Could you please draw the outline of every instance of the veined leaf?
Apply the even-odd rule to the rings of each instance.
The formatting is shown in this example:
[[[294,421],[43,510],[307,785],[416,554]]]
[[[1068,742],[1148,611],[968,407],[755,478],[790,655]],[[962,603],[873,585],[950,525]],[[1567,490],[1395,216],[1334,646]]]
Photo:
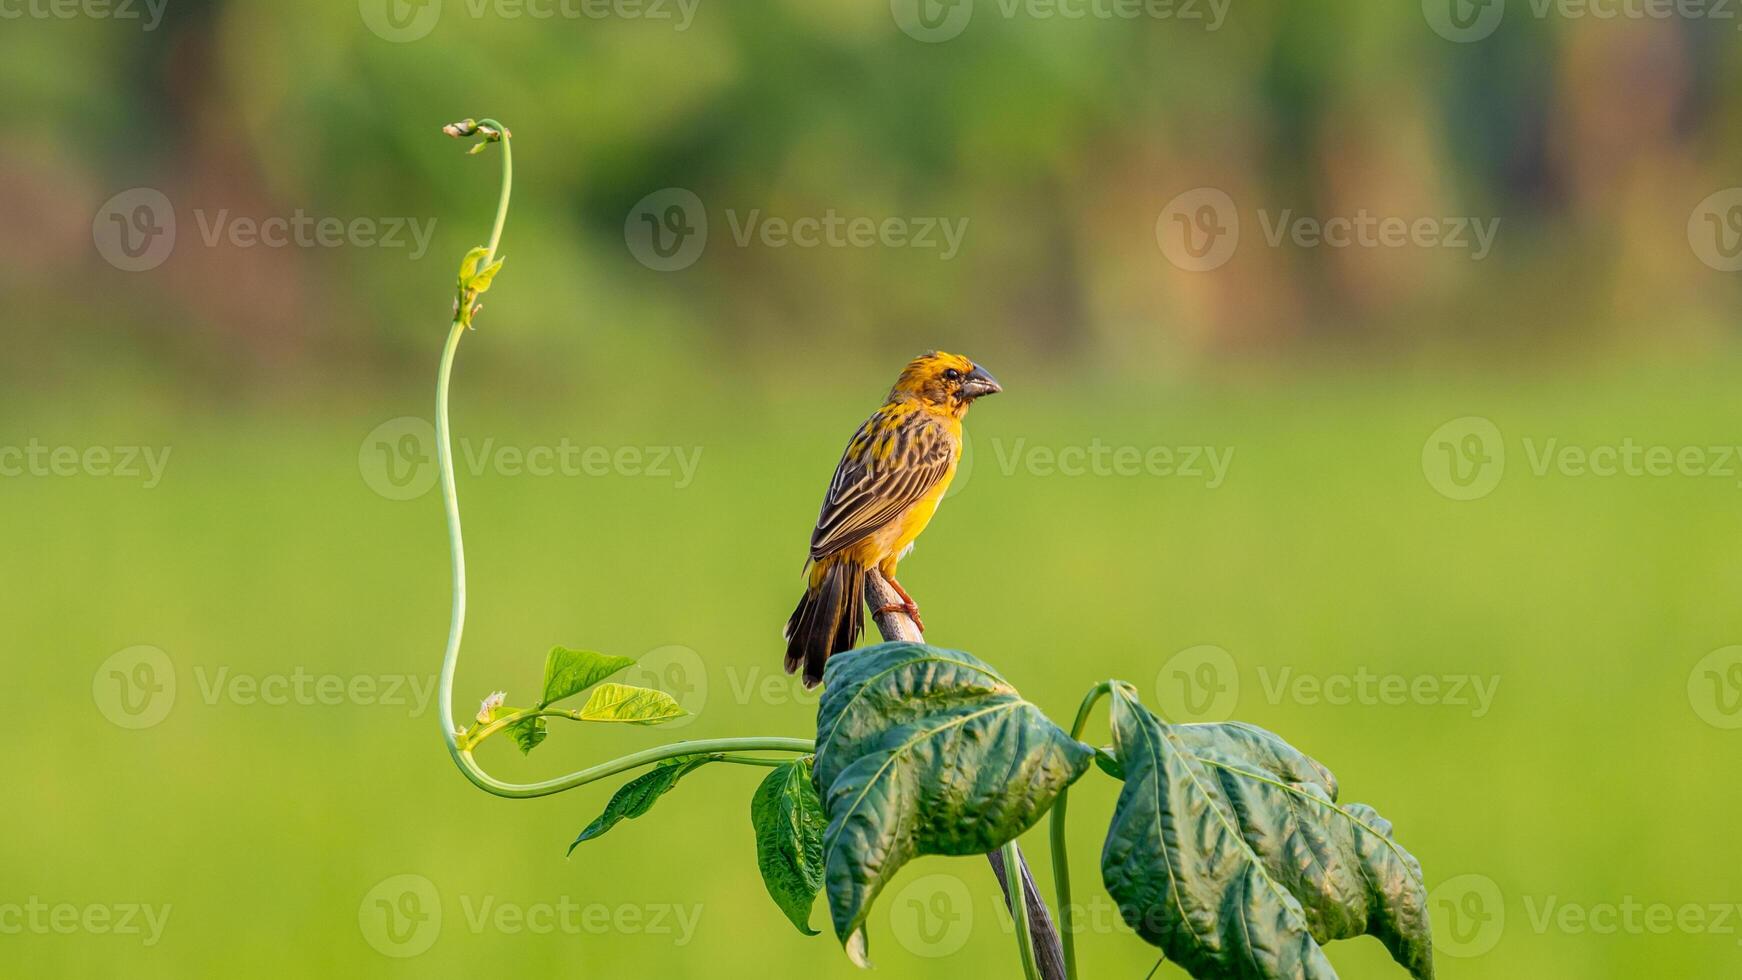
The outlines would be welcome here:
[[[527,754],[544,740],[548,734],[546,720],[543,716],[533,716],[510,724],[506,729],[524,755]]]
[[[556,645],[548,653],[545,665],[543,693],[539,706],[544,707],[577,693],[634,664],[633,658],[600,654],[592,651],[567,649]]]
[[[808,925],[811,908],[823,884],[822,840],[827,821],[812,779],[812,759],[804,757],[773,769],[756,790],[751,803],[751,817],[756,836],[759,868],[769,894],[794,925],[807,936],[819,934]]]
[[[1128,686],[1113,689],[1112,718],[1117,760],[1126,777],[1103,854],[1103,878],[1129,926],[1198,978],[1327,980],[1336,976],[1319,944],[1370,932],[1382,940],[1396,959],[1421,980],[1433,977],[1425,891],[1418,863],[1390,839],[1390,826],[1367,806],[1335,804],[1336,780],[1327,769],[1265,729],[1239,724],[1169,726],[1138,704]]]
[[[1272,878],[1241,835],[1236,814],[1222,795],[1216,774],[1166,736],[1166,726],[1117,684],[1110,699],[1115,751],[1125,778],[1102,856],[1103,880],[1127,924],[1199,980],[1333,979],[1337,976],[1310,931],[1300,902]]]
[[[656,801],[675,786],[682,777],[703,765],[721,758],[721,754],[703,754],[677,757],[663,761],[654,768],[623,785],[612,797],[601,814],[585,828],[570,846],[569,853],[581,843],[599,837],[623,820],[638,817],[648,812]]]
[[[1059,792],[1087,770],[1094,750],[1070,738],[987,665],[968,654],[911,643],[887,643],[830,659],[825,678],[827,689],[820,705],[815,774],[829,822],[823,840],[824,879],[835,931],[856,964],[865,965],[864,923],[876,896],[905,863],[920,855],[978,855],[998,849],[1040,820]]]
[[[1419,862],[1394,842],[1390,823],[1364,804],[1338,804],[1322,785],[1312,782],[1285,783],[1248,761],[1207,747],[1197,753],[1200,760],[1215,771],[1225,795],[1239,814],[1247,842],[1264,861],[1270,874],[1302,902],[1313,937],[1320,943],[1372,934],[1386,946],[1393,959],[1421,980],[1432,980],[1433,970],[1427,891]]]
[[[1297,749],[1275,734],[1255,725],[1232,722],[1168,725],[1166,729],[1190,751],[1229,754],[1245,759],[1272,775],[1287,782],[1310,784],[1318,787],[1333,802],[1338,796],[1338,782],[1329,769]]]
[[[581,721],[621,722],[648,725],[658,724],[688,714],[675,700],[662,691],[615,683],[605,683],[595,688],[578,714]]]

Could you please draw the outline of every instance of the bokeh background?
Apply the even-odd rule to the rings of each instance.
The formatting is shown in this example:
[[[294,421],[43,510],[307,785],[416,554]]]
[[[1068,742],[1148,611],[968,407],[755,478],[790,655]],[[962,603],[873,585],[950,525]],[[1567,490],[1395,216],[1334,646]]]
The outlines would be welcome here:
[[[463,714],[496,688],[524,700],[552,642],[631,655],[696,713],[679,735],[809,734],[816,700],[779,672],[780,642],[816,504],[842,444],[909,356],[933,346],[970,353],[1006,385],[970,418],[971,466],[904,570],[937,642],[978,652],[1061,721],[1095,680],[1124,677],[1173,720],[1237,718],[1283,732],[1394,821],[1432,884],[1442,977],[1729,977],[1742,959],[1736,761],[1742,742],[1742,412],[1736,320],[1742,252],[1742,24],[1726,6],[1200,1],[1150,5],[852,0],[447,0],[18,2],[0,5],[0,281],[11,355],[0,359],[7,803],[0,812],[0,972],[15,976],[476,976],[506,970],[602,977],[850,976],[834,940],[796,934],[761,891],[747,815],[756,769],[704,768],[647,815],[563,857],[611,787],[513,803],[473,790],[442,752],[431,690],[447,626],[448,566],[427,425],[458,258],[488,234],[500,154],[467,155],[437,128],[463,116],[498,116],[513,128],[517,180],[502,272],[460,354],[454,393],[473,606],[456,696]],[[984,862],[927,858],[905,871],[871,917],[872,954],[885,974],[937,978],[1017,968]],[[1091,772],[1071,811],[1086,976],[1143,976],[1155,958],[1114,920],[1096,862],[1115,786]],[[668,735],[568,727],[529,758],[492,744],[485,762],[504,779],[542,779]],[[1331,947],[1345,977],[1398,976],[1376,942]],[[1043,834],[1029,835],[1037,877],[1050,884]]]

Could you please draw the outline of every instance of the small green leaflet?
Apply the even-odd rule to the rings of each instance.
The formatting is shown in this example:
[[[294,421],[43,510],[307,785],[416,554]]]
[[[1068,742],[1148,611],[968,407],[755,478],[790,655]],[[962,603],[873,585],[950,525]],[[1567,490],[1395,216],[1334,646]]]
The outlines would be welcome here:
[[[547,737],[546,717],[534,716],[510,724],[506,729],[524,755],[527,754]]]
[[[688,714],[668,694],[657,690],[614,683],[605,683],[595,688],[578,714],[579,720],[619,722],[647,725],[657,724]]]
[[[819,934],[809,926],[809,916],[816,896],[823,886],[822,840],[827,821],[812,779],[812,757],[805,757],[775,767],[756,790],[751,802],[750,814],[757,842],[758,865],[767,891],[791,922],[805,935]]]
[[[457,279],[457,287],[463,290],[476,274],[483,259],[490,251],[486,246],[478,246],[469,250],[463,258]]]
[[[1334,980],[1336,974],[1320,947],[1326,941],[1374,934],[1418,980],[1431,980],[1433,971],[1425,889],[1419,864],[1391,838],[1391,826],[1368,806],[1336,803],[1337,782],[1327,769],[1267,730],[1239,723],[1168,726],[1138,703],[1130,685],[1116,685],[1111,693],[1114,752],[1124,782],[1102,857],[1103,880],[1129,926],[1200,980]]]
[[[634,664],[633,658],[606,655],[591,651],[569,649],[556,645],[548,652],[544,672],[543,693],[538,706],[542,708],[577,693]]]
[[[722,754],[699,754],[668,759],[620,787],[608,802],[604,811],[582,831],[568,849],[570,854],[581,843],[599,837],[623,820],[638,817],[648,812],[657,800],[676,785],[681,778],[703,765],[722,758]]]

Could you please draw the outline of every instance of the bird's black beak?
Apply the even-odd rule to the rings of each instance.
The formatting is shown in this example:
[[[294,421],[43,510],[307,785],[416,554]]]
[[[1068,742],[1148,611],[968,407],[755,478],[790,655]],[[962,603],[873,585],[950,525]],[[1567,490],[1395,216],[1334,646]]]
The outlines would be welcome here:
[[[1002,388],[995,378],[977,364],[970,373],[965,376],[961,389],[962,397],[967,400],[977,399],[982,396],[1001,392]]]

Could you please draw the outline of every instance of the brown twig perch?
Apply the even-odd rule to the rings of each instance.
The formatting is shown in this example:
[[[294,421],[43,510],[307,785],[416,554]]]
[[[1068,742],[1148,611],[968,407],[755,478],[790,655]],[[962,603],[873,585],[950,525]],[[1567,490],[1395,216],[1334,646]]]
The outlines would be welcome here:
[[[1061,944],[1056,926],[1024,859],[1021,868],[1037,967],[1045,980],[1065,980],[1066,975]],[[913,620],[902,611],[874,613],[873,617],[884,641],[924,642],[923,634]],[[900,605],[901,598],[876,569],[872,568],[866,578],[864,595],[871,610]],[[991,852],[988,858],[1004,892],[1007,906],[1009,902],[1009,888],[1001,853]]]

